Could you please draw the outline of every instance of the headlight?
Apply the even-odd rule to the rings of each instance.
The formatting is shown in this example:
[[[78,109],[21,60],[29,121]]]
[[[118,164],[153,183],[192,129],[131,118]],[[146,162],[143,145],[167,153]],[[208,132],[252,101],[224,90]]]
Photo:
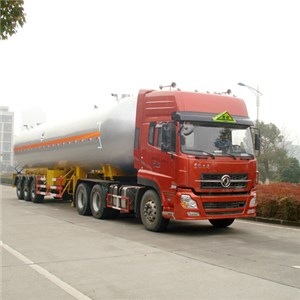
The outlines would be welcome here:
[[[250,201],[250,202],[249,206],[252,207],[253,207],[257,206],[256,195],[256,193],[254,193],[254,195]]]
[[[198,207],[196,201],[195,201],[188,195],[181,195],[180,199],[182,207],[185,208],[197,209]]]

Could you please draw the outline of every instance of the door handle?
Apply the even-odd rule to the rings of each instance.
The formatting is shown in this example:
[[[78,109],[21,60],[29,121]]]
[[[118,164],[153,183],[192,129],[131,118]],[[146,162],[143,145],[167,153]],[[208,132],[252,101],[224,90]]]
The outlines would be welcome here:
[[[160,167],[160,163],[156,162],[154,162],[152,163],[154,167]]]

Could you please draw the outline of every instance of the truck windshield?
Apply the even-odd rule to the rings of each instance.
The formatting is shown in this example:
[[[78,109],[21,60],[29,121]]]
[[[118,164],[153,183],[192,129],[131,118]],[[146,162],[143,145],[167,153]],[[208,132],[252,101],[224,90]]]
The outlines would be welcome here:
[[[254,158],[254,149],[250,127],[244,128],[238,128],[233,125],[230,127],[214,127],[205,125],[195,122],[185,122],[181,124],[180,134],[181,148],[182,152],[187,154],[209,156],[214,158],[217,156],[229,156],[235,158],[237,157]]]

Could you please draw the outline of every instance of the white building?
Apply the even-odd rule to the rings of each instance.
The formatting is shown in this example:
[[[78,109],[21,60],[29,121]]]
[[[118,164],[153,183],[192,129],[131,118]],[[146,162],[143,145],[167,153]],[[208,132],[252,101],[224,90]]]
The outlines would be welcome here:
[[[7,172],[12,170],[13,162],[13,135],[14,117],[14,113],[9,111],[9,107],[5,106],[0,106],[0,172]]]

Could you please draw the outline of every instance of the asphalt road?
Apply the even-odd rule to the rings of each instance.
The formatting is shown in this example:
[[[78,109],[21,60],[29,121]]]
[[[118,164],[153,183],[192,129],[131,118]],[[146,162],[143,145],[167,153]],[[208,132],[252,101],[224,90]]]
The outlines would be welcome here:
[[[1,208],[2,223],[0,245],[2,259],[1,266],[2,274],[1,283],[2,299],[8,300],[15,299],[29,300],[40,299],[190,299],[300,299],[300,229],[291,227],[241,220],[237,220],[231,227],[224,229],[215,229],[207,221],[199,222],[170,222],[167,233],[154,233],[146,231],[141,223],[133,218],[123,216],[116,220],[98,220],[91,217],[81,217],[69,203],[49,200],[42,204],[37,204],[17,200],[13,187],[1,186]]]

